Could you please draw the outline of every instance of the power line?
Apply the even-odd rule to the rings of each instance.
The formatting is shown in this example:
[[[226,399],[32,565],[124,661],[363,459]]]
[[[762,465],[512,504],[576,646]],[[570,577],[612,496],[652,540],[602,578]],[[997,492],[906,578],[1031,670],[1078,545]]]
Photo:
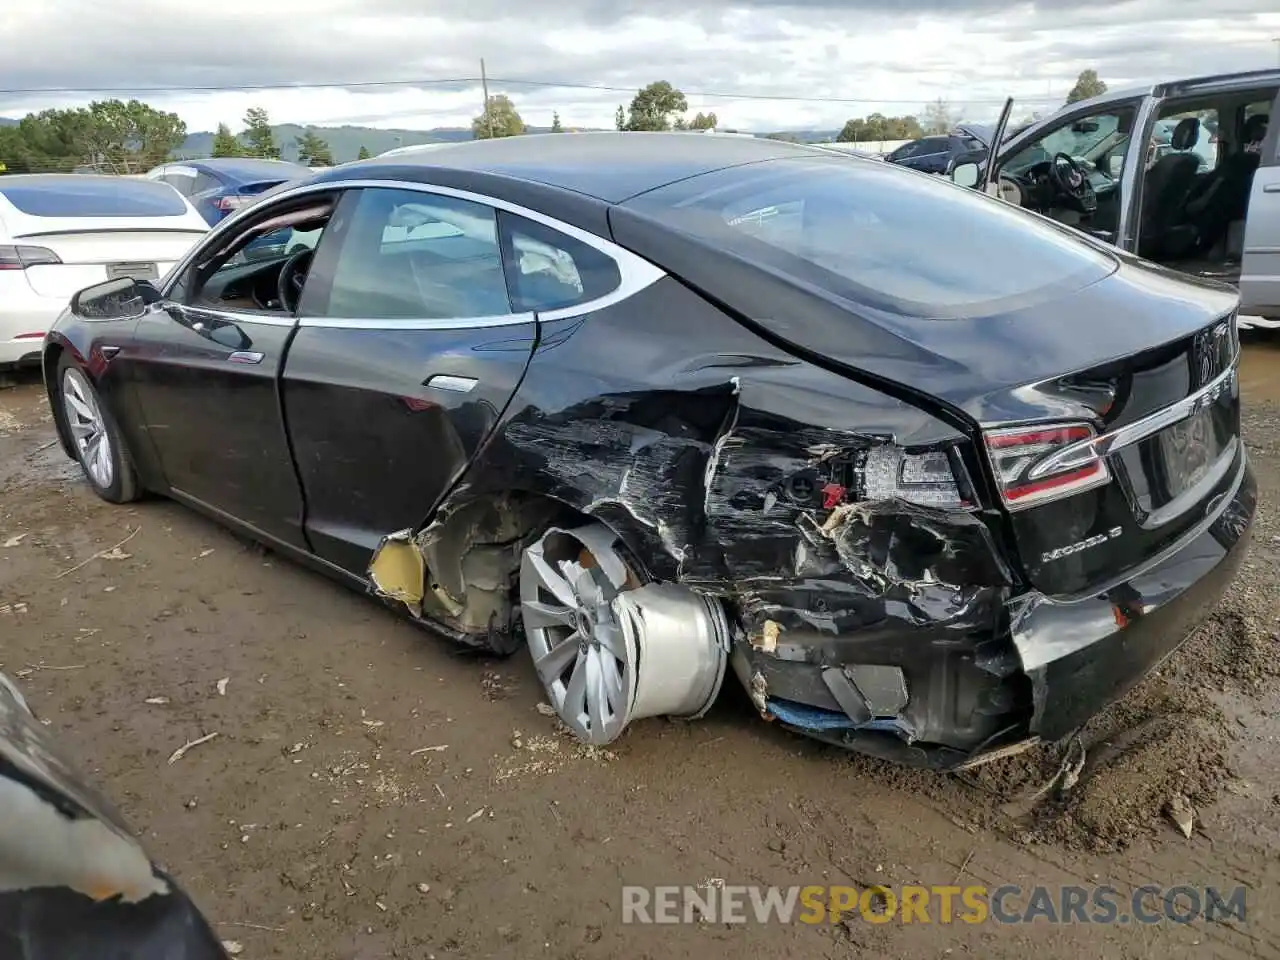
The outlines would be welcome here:
[[[474,84],[490,84],[633,94],[640,88],[569,81],[548,81],[487,77],[452,77],[344,82],[313,82],[180,86],[121,86],[0,88],[0,95],[23,96],[58,94],[152,93],[249,92],[282,90],[345,89],[366,89]],[[882,105],[897,104],[926,105],[936,102],[936,98],[927,99],[823,97],[712,91],[682,90],[688,98],[843,104],[852,105]],[[1004,98],[979,99],[964,99],[965,105],[1004,104]],[[1057,97],[1018,97],[1020,103],[1056,102]]]

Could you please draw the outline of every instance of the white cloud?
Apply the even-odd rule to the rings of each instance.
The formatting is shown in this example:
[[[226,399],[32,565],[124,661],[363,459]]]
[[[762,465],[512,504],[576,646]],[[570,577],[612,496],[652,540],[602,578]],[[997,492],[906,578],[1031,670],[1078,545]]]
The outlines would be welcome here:
[[[1113,87],[1192,75],[1280,65],[1280,16],[1271,0],[1126,0],[1102,5],[1071,0],[1011,5],[990,0],[915,3],[908,14],[893,0],[763,0],[691,4],[684,0],[655,0],[630,6],[618,0],[568,0],[525,6],[492,0],[434,0],[425,16],[419,0],[223,0],[215,4],[178,4],[170,0],[45,0],[8,6],[0,13],[1,87],[60,88],[68,93],[0,93],[0,117],[83,103],[95,96],[133,96],[182,115],[191,130],[210,129],[220,121],[236,126],[248,106],[264,106],[276,122],[420,128],[467,125],[483,100],[478,83],[250,90],[215,92],[175,88],[335,83],[475,77],[485,56],[493,91],[509,94],[528,123],[545,124],[557,110],[566,126],[611,126],[615,108],[646,82],[664,78],[688,92],[691,110],[715,110],[723,125],[751,129],[839,125],[849,116],[922,111],[925,102],[943,95],[972,119],[989,119],[1009,91],[1035,109],[1060,103],[1080,70],[1092,66]],[[517,84],[508,79],[614,87],[603,90]],[[163,88],[158,91],[74,92],[124,86]]]

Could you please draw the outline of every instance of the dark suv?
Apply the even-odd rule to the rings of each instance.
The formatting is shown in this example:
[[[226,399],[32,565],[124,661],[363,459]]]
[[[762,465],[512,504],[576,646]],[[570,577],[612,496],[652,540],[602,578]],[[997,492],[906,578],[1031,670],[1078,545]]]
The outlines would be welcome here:
[[[950,134],[926,137],[908,142],[885,156],[886,161],[928,173],[947,174],[954,160],[978,151],[985,152],[989,146],[986,131],[976,127],[963,126]]]

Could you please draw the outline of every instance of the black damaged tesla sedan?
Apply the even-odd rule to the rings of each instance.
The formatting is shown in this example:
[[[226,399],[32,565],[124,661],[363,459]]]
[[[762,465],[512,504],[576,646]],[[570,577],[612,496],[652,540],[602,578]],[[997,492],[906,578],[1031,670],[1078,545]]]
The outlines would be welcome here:
[[[216,226],[159,284],[120,279],[81,292],[47,338],[43,368],[62,443],[99,494],[114,503],[162,493],[380,598],[464,646],[506,655],[526,644],[554,710],[582,740],[606,744],[643,716],[700,717],[731,667],[762,716],[821,739],[898,760],[947,769],[1069,734],[1173,651],[1219,598],[1242,560],[1257,493],[1240,434],[1235,294],[1171,273],[1004,204],[927,176],[794,144],[742,137],[605,133],[535,136],[456,144],[348,165],[282,188]]]

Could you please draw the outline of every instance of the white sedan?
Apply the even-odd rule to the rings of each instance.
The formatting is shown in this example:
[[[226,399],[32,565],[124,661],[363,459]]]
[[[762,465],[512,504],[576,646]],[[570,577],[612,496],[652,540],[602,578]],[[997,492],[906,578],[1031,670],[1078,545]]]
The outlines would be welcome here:
[[[119,276],[152,280],[164,274],[209,229],[204,220],[180,194],[167,184],[130,178],[73,174],[0,176],[0,369],[38,360],[46,332],[77,290]]]

